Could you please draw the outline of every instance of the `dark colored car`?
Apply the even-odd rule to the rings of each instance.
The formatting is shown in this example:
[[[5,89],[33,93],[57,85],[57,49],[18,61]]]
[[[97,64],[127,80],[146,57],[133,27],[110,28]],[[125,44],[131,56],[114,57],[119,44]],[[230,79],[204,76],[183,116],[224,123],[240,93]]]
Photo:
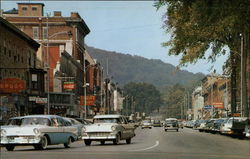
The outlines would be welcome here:
[[[162,125],[160,120],[154,120],[153,125],[155,127],[161,127]]]

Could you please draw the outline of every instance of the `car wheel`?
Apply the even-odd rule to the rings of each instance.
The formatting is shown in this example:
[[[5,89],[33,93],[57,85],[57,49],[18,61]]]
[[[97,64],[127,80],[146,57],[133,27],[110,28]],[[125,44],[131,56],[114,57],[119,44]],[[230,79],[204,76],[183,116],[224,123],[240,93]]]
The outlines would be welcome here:
[[[6,145],[6,147],[5,147],[7,151],[13,151],[15,147],[14,145]]]
[[[165,132],[167,132],[167,129],[165,129]]]
[[[177,132],[180,130],[176,129]]]
[[[46,135],[45,137],[44,135],[41,139],[40,143],[41,144],[37,145],[37,148],[41,150],[45,150],[47,148],[48,142]]]
[[[126,138],[126,143],[129,144],[131,144],[131,138],[127,139]]]
[[[66,148],[70,148],[71,144],[72,144],[72,140],[71,137],[69,137],[67,143],[64,143],[64,147]]]
[[[90,146],[92,141],[90,140],[84,140],[86,146]]]
[[[113,142],[114,145],[118,145],[120,141],[120,134],[118,134],[117,133],[116,138]]]
[[[105,143],[105,141],[100,141],[101,145],[104,145]]]

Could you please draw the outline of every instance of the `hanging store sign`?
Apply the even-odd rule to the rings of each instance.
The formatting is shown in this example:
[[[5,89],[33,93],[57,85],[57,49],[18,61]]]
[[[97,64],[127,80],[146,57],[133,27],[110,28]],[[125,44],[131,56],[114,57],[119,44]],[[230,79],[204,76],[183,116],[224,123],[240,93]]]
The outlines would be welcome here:
[[[41,98],[37,97],[36,99],[36,103],[40,104],[44,104],[47,103],[47,98]]]
[[[76,88],[75,87],[75,86],[74,82],[64,82],[63,86],[64,90],[70,91]]]
[[[212,105],[207,105],[202,108],[206,110],[208,109],[212,109]]]
[[[224,109],[224,105],[223,102],[215,102],[217,103],[213,103],[214,108],[220,109]]]
[[[0,92],[5,93],[18,93],[26,89],[26,82],[27,81],[16,78],[7,78],[0,80]]]
[[[86,96],[86,106],[95,106],[96,96]],[[85,99],[84,96],[80,96],[80,105],[84,106],[85,105],[84,101],[85,103]]]

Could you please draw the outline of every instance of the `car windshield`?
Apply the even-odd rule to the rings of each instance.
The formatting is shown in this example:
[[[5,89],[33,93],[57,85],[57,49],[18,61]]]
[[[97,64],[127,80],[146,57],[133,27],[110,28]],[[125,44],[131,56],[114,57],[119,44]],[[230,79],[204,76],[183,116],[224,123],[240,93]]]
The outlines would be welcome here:
[[[177,120],[166,120],[166,123],[169,124],[173,123],[177,123]]]
[[[95,118],[94,121],[94,123],[118,123],[119,121],[119,119],[117,118]]]
[[[147,120],[143,121],[143,123],[151,123],[151,121],[150,120]]]
[[[21,126],[30,125],[45,125],[50,126],[50,120],[47,118],[36,117],[33,117],[29,118],[23,118],[21,122]]]

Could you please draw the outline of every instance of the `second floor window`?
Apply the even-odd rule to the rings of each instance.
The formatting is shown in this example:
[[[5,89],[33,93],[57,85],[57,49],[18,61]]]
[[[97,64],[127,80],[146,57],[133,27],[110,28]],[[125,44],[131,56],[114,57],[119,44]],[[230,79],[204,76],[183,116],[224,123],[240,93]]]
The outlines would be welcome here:
[[[47,27],[43,27],[43,39],[47,39],[48,37],[48,28]]]
[[[33,30],[33,39],[39,39],[39,31],[38,27],[34,27],[32,28]]]

